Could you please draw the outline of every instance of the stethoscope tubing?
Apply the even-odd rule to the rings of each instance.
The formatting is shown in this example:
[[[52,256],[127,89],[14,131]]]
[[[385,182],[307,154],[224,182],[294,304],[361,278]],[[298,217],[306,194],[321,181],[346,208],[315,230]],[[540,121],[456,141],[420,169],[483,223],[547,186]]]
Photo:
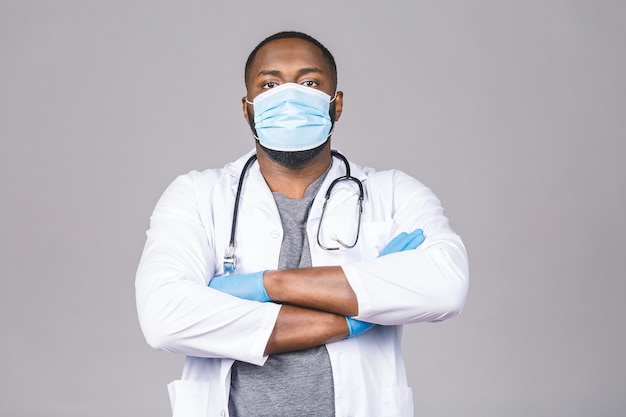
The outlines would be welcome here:
[[[331,155],[339,159],[344,163],[346,171],[345,175],[337,178],[331,182],[325,195],[325,199],[318,227],[317,240],[318,245],[323,249],[328,250],[337,250],[341,247],[336,247],[330,248],[323,245],[320,240],[320,234],[321,226],[327,204],[334,186],[341,181],[351,181],[358,185],[359,191],[359,210],[357,224],[357,231],[355,240],[353,244],[346,244],[337,238],[336,240],[343,248],[353,248],[358,241],[359,236],[362,210],[362,204],[364,197],[364,192],[362,182],[356,178],[351,176],[350,166],[347,158],[335,150],[331,150]],[[255,153],[247,160],[242,169],[239,179],[235,198],[229,244],[224,257],[224,271],[231,274],[236,269],[235,240],[237,222],[240,199],[243,188],[243,182],[250,166],[258,158]]]

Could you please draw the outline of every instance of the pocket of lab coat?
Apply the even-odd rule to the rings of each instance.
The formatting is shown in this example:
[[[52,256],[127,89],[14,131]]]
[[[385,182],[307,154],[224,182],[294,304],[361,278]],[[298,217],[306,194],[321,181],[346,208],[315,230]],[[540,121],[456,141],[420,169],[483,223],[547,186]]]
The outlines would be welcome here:
[[[392,239],[392,234],[395,228],[395,224],[391,221],[384,222],[363,222],[361,226],[360,240],[361,242],[361,259],[369,259],[377,257],[378,255]]]
[[[382,406],[383,410],[382,417],[413,417],[413,402],[412,389],[409,387],[388,387],[383,389],[382,396],[383,402]]]
[[[172,409],[173,417],[206,417],[208,412],[209,398],[209,383],[204,381],[184,380],[176,380],[167,385]]]

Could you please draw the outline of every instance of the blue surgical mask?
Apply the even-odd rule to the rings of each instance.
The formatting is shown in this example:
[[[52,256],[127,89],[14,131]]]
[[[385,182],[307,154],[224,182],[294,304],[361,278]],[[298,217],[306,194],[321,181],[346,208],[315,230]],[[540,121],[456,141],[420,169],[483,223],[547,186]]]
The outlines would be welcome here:
[[[254,102],[246,101],[254,106],[254,122],[258,140],[264,147],[278,151],[299,151],[312,149],[324,143],[330,135],[332,123],[329,113],[330,103],[335,100],[336,96],[332,98],[327,94],[317,89],[294,83],[285,83],[269,90],[255,97]]]

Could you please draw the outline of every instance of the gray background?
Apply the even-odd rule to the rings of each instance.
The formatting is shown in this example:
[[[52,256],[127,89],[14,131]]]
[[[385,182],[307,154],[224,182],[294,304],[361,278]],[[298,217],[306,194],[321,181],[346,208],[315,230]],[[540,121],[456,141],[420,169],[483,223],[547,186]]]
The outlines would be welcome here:
[[[134,307],[134,273],[143,245],[149,216],[163,189],[181,172],[223,165],[251,148],[253,143],[241,115],[242,69],[247,54],[263,37],[283,29],[300,29],[320,39],[336,56],[346,105],[332,142],[352,159],[377,168],[399,167],[422,180],[436,192],[470,252],[471,287],[463,316],[444,323],[408,326],[405,335],[405,348],[418,416],[614,416],[626,414],[625,236],[626,186],[626,6],[622,1],[387,1],[249,2],[179,1],[0,1],[0,268],[0,416],[169,416],[165,384],[180,375],[182,358],[149,349],[140,333]]]

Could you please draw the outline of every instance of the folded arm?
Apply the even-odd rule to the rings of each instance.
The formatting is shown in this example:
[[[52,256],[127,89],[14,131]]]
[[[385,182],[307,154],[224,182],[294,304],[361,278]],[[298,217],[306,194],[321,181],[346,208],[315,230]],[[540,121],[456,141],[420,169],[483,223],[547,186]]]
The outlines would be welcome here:
[[[300,350],[344,339],[349,336],[349,329],[344,316],[312,309],[308,309],[295,306],[283,305],[281,309],[265,349],[266,355]]]
[[[213,288],[241,298],[263,302],[272,301],[338,314],[351,317],[359,315],[357,298],[342,268],[338,266],[325,266],[293,269],[264,271],[248,274],[236,274],[214,277],[208,285]],[[379,257],[399,252],[415,249],[424,242],[425,238],[421,229],[417,229],[409,233],[403,232],[390,241],[380,253]]]

